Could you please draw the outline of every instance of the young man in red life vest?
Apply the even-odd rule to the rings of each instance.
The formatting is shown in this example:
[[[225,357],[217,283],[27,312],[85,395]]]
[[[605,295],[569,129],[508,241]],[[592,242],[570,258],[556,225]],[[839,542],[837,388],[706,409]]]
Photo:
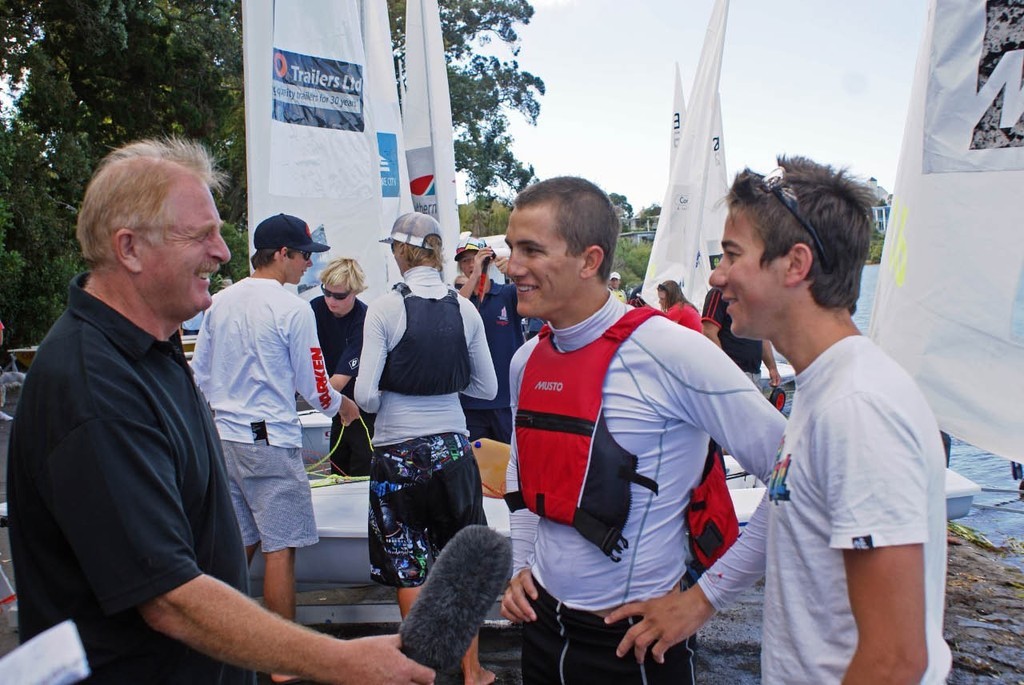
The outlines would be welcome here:
[[[606,625],[604,616],[623,604],[679,590],[690,559],[683,513],[702,476],[710,437],[723,445],[753,474],[768,477],[785,421],[723,353],[700,334],[679,326],[648,308],[634,310],[614,297],[606,287],[619,230],[612,204],[600,189],[581,178],[561,177],[535,184],[518,195],[506,235],[511,252],[507,273],[517,286],[520,314],[545,320],[548,327],[518,350],[510,371],[516,423],[507,478],[514,554],[513,576],[501,602],[504,617],[524,624],[522,659],[523,683],[649,684],[693,682],[693,642],[680,643],[666,654],[663,663],[638,664],[632,657],[618,658],[615,649],[631,624]]]

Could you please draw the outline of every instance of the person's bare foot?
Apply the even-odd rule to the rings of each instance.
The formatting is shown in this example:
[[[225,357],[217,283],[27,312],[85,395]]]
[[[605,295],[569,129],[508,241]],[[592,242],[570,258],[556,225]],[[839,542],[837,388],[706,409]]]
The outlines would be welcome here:
[[[277,685],[287,685],[304,682],[302,677],[283,674],[271,674],[270,676],[271,682]]]
[[[480,666],[475,672],[464,673],[464,681],[465,685],[490,685],[496,681],[496,675],[492,672]]]

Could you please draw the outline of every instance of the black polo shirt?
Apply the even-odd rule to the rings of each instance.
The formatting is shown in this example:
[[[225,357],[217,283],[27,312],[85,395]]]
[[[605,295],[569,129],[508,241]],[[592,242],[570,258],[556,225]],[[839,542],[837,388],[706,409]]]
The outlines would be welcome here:
[[[8,489],[12,547],[19,600],[20,638],[22,642],[70,617],[77,625],[94,675],[87,682],[255,683],[254,674],[221,664],[149,628],[135,607],[205,573],[246,593],[249,579],[242,544],[231,502],[221,449],[209,407],[195,385],[176,336],[167,342],[158,340],[82,289],[87,273],[71,280],[68,307],[39,347],[22,391],[11,433],[8,460]]]
[[[354,377],[341,392],[353,400],[354,378],[358,376],[364,325],[368,305],[356,299],[350,312],[343,317],[336,317],[329,309],[323,296],[319,296],[310,301],[316,321],[318,337],[324,355],[325,365],[331,375],[338,374]]]

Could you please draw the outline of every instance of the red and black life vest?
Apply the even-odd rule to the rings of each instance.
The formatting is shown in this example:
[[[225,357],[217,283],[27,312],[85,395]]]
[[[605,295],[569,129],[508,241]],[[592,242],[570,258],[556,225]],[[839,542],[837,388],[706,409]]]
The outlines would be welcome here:
[[[690,501],[684,515],[689,533],[689,543],[691,558],[686,574],[691,586],[719,558],[725,553],[738,537],[739,527],[734,505],[728,490],[722,450],[714,440],[710,440],[708,451],[701,480],[691,493]]]
[[[656,481],[637,473],[637,457],[620,446],[609,433],[602,410],[604,381],[612,358],[621,344],[642,322],[661,313],[649,307],[630,310],[596,340],[573,352],[560,352],[553,346],[549,327],[545,325],[539,334],[540,341],[525,364],[515,422],[518,462],[519,491],[506,494],[506,500],[512,512],[525,507],[538,515],[573,527],[614,561],[619,561],[629,542],[621,535],[629,514],[631,482],[658,493]]]

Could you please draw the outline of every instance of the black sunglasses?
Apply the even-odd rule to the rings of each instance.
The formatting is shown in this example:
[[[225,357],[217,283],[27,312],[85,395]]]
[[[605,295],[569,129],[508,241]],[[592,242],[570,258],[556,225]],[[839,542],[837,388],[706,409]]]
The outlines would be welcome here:
[[[785,168],[778,167],[767,175],[762,177],[761,188],[765,191],[775,196],[808,233],[811,237],[814,248],[821,262],[822,271],[826,274],[832,273],[832,263],[825,250],[824,245],[817,231],[811,223],[801,215],[796,195],[792,188],[785,185]]]
[[[312,251],[303,251],[288,249],[288,256],[291,257],[297,254],[301,255],[306,262],[311,259]]]
[[[326,298],[331,298],[337,300],[343,300],[347,298],[351,295],[351,291],[341,293],[333,292],[329,290],[323,285],[321,285],[321,290],[323,294]]]

